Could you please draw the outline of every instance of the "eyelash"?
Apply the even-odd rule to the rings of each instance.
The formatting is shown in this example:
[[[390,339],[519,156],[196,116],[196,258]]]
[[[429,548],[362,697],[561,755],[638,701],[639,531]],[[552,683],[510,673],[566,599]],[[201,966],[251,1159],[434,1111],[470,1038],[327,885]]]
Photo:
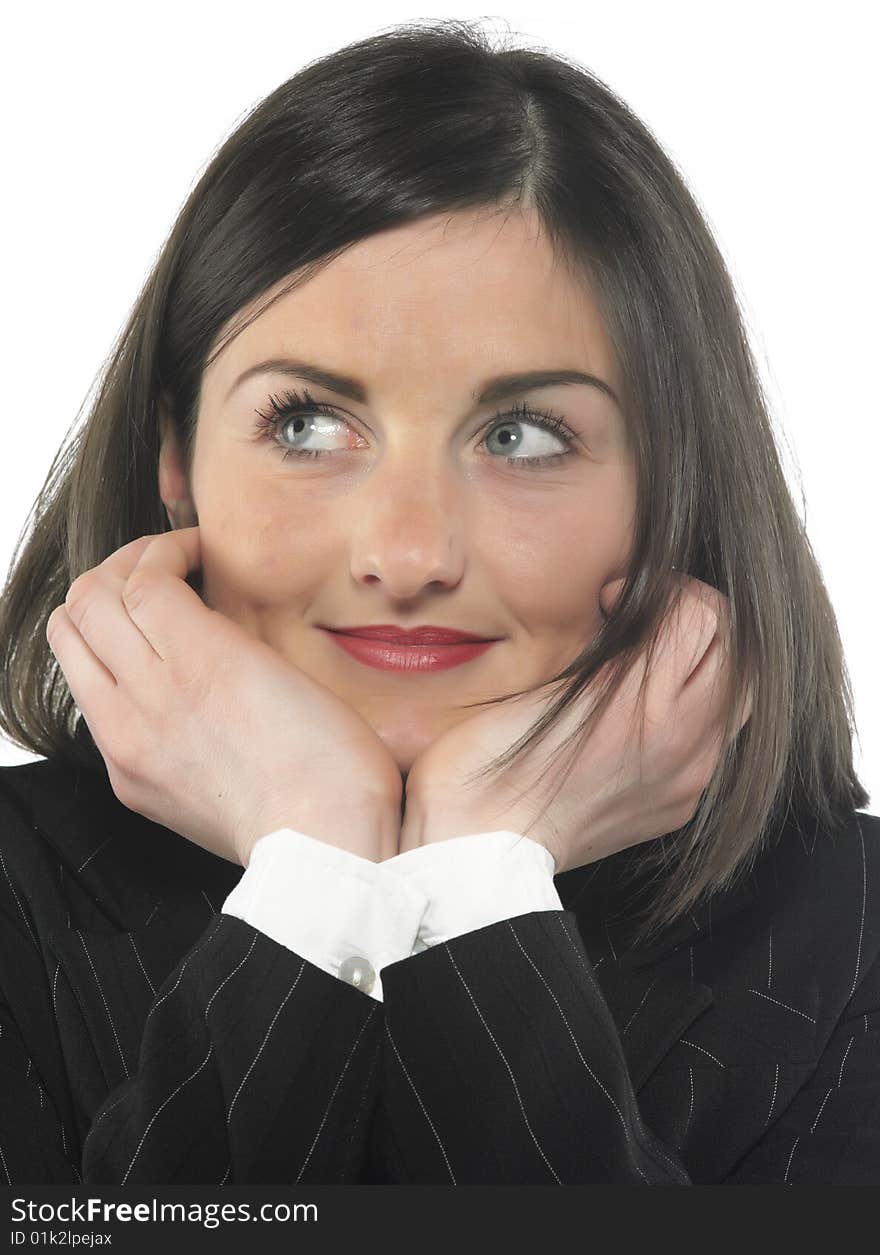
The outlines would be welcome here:
[[[270,395],[268,403],[269,414],[258,411],[255,429],[258,440],[268,440],[281,452],[283,461],[290,457],[320,457],[335,454],[330,450],[301,450],[285,448],[277,439],[277,432],[289,419],[299,414],[316,412],[336,419],[341,416],[334,407],[313,399],[307,389],[302,392],[288,391],[280,398]],[[516,467],[530,466],[535,467],[547,465],[571,456],[575,436],[562,417],[548,410],[533,408],[518,402],[507,412],[496,413],[488,430],[506,422],[528,421],[558,436],[567,446],[565,452],[537,457],[504,457],[507,463]]]

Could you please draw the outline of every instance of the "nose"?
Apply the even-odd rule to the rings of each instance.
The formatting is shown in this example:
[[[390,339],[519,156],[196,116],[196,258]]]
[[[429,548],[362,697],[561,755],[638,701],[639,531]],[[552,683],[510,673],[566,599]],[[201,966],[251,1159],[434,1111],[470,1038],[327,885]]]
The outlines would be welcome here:
[[[453,475],[438,467],[436,460],[409,457],[391,465],[390,458],[353,492],[350,565],[353,578],[368,585],[381,585],[389,598],[402,601],[413,600],[428,586],[453,587],[461,580],[464,567],[463,530],[467,523],[460,486]]]

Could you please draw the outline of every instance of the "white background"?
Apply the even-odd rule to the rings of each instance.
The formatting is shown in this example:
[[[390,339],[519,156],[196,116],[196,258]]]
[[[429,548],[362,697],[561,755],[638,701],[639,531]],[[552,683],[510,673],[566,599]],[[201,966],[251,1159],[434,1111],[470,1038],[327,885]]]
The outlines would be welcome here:
[[[710,223],[734,276],[772,407],[787,476],[835,605],[854,688],[858,733],[855,764],[873,798],[867,809],[880,814],[880,665],[877,658],[877,523],[878,385],[876,380],[878,263],[876,175],[878,100],[867,4],[710,3],[508,4],[498,10],[457,3],[429,11],[398,4],[304,6],[255,0],[246,4],[153,2],[148,5],[97,4],[18,6],[6,20],[7,52],[0,88],[6,148],[3,443],[0,459],[0,570],[5,578],[17,539],[57,449],[83,419],[104,361],[188,191],[218,146],[254,104],[309,60],[398,22],[467,16],[520,42],[573,57],[616,90],[647,123],[683,173]],[[0,764],[27,762],[33,758],[0,738]]]

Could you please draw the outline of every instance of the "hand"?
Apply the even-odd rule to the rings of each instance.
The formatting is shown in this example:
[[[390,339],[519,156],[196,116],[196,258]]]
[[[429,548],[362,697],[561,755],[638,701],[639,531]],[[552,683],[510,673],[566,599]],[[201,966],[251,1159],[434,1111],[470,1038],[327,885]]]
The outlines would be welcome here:
[[[414,762],[406,781],[406,813],[399,847],[402,852],[436,840],[500,829],[516,830],[545,845],[554,857],[557,873],[598,860],[624,848],[675,831],[691,819],[723,749],[720,724],[725,675],[721,639],[728,626],[727,599],[718,590],[686,575],[679,610],[666,616],[645,692],[645,741],[639,746],[638,690],[647,666],[644,650],[628,672],[622,686],[597,723],[545,814],[527,831],[550,791],[549,775],[560,747],[589,710],[590,687],[581,694],[536,748],[532,746],[513,771],[513,783],[503,778],[466,785],[467,777],[512,746],[556,699],[532,695],[486,709],[439,736]],[[625,582],[617,579],[603,588],[599,599],[608,614]],[[751,715],[750,691],[738,716],[737,731]]]
[[[351,707],[222,614],[207,607],[185,579],[202,561],[198,526],[134,539],[72,582],[64,605],[55,608],[47,621],[46,636],[107,767],[112,789],[123,804],[225,859],[247,865],[254,841],[280,827],[289,826],[367,857],[376,862],[397,852],[402,784],[400,770],[376,732]]]

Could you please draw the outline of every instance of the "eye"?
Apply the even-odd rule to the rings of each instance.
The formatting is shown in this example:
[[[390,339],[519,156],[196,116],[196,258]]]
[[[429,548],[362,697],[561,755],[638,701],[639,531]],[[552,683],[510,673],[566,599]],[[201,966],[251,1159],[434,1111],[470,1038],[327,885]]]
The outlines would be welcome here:
[[[510,411],[496,414],[482,443],[489,447],[490,438],[498,432],[500,449],[506,463],[517,468],[545,466],[573,456],[576,437],[563,418],[551,411],[516,403]],[[269,396],[268,413],[257,411],[256,435],[259,440],[267,439],[282,453],[282,459],[332,456],[345,450],[296,448],[288,444],[299,436],[303,439],[331,439],[337,426],[346,424],[346,419],[332,406],[315,400],[308,391],[289,391],[281,397]],[[541,452],[549,435],[562,448],[555,451]],[[527,434],[530,427],[541,433],[538,437]],[[528,450],[537,445],[538,453],[529,455]]]
[[[501,450],[527,450],[537,444],[539,450],[546,445],[548,434],[561,446],[563,450],[529,456],[512,456],[507,452],[504,460],[513,465],[539,466],[557,462],[562,459],[572,456],[575,437],[563,418],[548,410],[529,407],[524,403],[516,403],[509,413],[496,415],[486,440],[495,433],[500,433]],[[538,429],[542,436],[536,442],[534,438],[522,438],[521,430],[530,427]]]
[[[285,461],[289,457],[323,457],[334,450],[291,448],[279,441],[278,434],[283,431],[288,431],[287,439],[292,441],[297,435],[308,438],[314,435],[324,438],[332,434],[333,426],[344,421],[332,407],[314,400],[306,389],[302,394],[290,390],[281,399],[270,395],[268,404],[269,414],[257,411],[258,419],[256,426],[258,439],[270,439],[281,452]]]

